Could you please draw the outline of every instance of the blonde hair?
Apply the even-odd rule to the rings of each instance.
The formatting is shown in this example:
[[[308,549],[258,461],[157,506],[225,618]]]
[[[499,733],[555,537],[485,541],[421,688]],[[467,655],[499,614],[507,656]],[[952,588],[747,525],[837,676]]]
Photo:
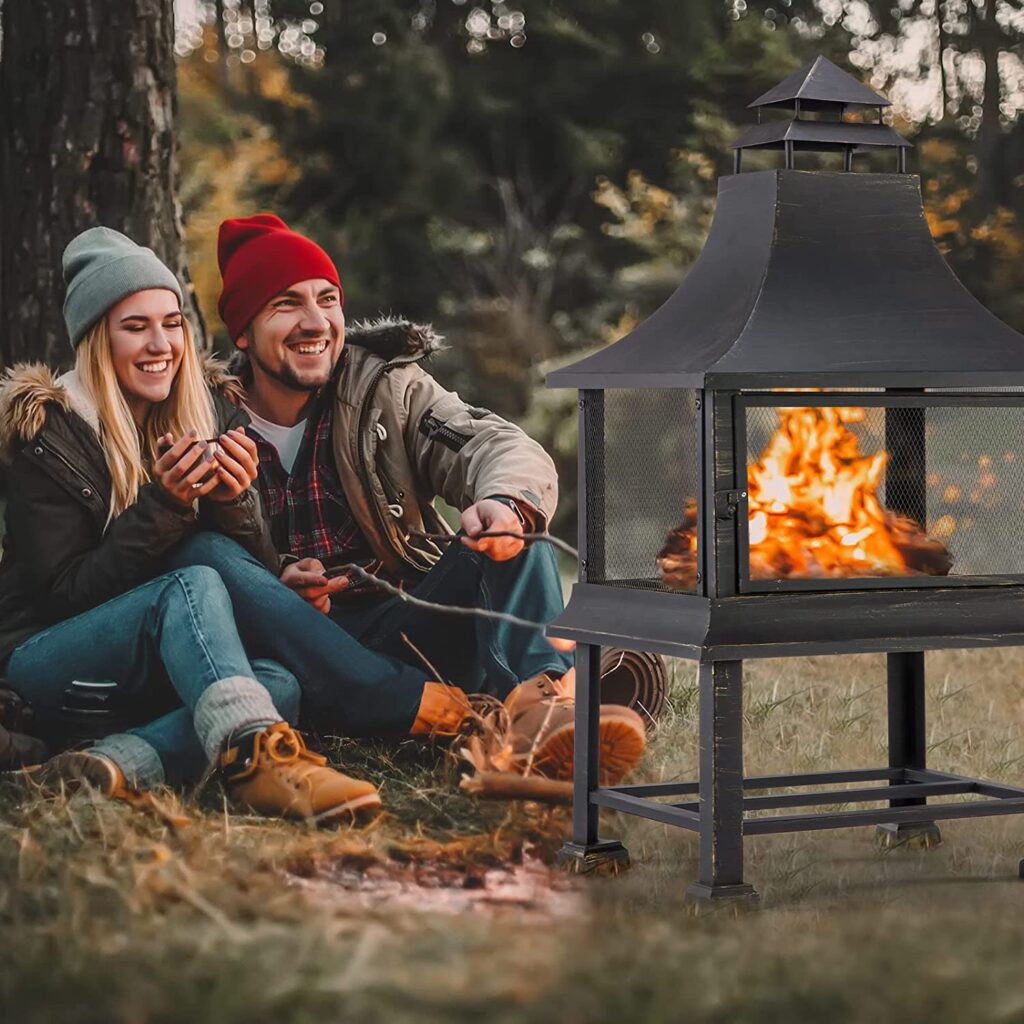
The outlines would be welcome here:
[[[104,316],[87,333],[77,348],[76,373],[97,408],[101,444],[112,483],[108,523],[136,501],[141,487],[151,479],[146,464],[151,465],[158,457],[157,440],[169,432],[176,440],[193,428],[201,439],[215,436],[216,420],[211,396],[187,320],[182,319],[184,338],[183,357],[167,398],[152,406],[141,429],[136,424],[118,380],[113,362],[109,330]]]

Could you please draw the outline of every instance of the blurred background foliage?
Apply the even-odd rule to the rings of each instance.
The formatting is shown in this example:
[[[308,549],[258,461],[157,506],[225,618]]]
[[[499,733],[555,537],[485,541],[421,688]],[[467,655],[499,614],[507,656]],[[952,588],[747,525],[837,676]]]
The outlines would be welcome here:
[[[557,532],[574,534],[575,395],[544,390],[543,372],[622,335],[666,298],[699,254],[713,212],[717,175],[731,172],[730,142],[751,119],[746,103],[820,52],[893,97],[892,123],[915,143],[910,167],[921,176],[930,229],[958,275],[979,299],[1020,330],[1024,323],[1024,0],[686,0],[322,0],[177,0],[181,194],[191,268],[207,323],[216,328],[216,231],[219,220],[270,208],[331,251],[343,276],[349,320],[389,313],[434,322],[451,346],[433,367],[440,380],[466,397],[522,423],[557,459],[564,487]]]

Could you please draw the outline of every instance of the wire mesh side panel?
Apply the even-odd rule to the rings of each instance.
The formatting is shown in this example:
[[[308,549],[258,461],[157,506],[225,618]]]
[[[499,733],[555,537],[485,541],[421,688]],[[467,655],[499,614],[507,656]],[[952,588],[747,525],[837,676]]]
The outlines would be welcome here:
[[[587,459],[588,581],[623,587],[694,592],[697,588],[697,504],[699,480],[696,391],[679,389],[616,389],[603,391],[603,415],[598,422],[587,421]]]
[[[952,560],[951,575],[1024,575],[1024,409],[1012,407],[983,409],[946,407],[927,410],[927,521],[929,534],[945,543]]]
[[[936,406],[924,408],[894,405],[885,407],[749,407],[747,413],[749,571],[751,580],[801,580],[894,577],[1024,575],[1024,409],[1017,407]]]

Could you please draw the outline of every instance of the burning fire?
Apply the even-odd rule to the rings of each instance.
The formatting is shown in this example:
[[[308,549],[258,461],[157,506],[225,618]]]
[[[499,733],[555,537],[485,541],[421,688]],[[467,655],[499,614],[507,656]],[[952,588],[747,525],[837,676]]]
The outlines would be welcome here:
[[[755,579],[876,577],[881,576],[947,575],[953,562],[943,542],[929,537],[916,520],[883,507],[877,494],[889,455],[883,448],[870,455],[861,454],[858,436],[847,425],[864,421],[864,408],[816,406],[778,408],[779,424],[757,462],[748,468],[750,578]],[[696,583],[696,503],[691,501],[685,508],[683,522],[673,530],[657,559],[664,584],[672,589],[693,589]]]
[[[750,572],[752,579],[857,577],[948,574],[952,563],[944,544],[928,537],[917,521],[882,507],[877,492],[889,457],[884,449],[862,456],[857,435],[847,425],[864,421],[864,408],[819,406],[778,409],[779,425],[757,462],[748,469]]]

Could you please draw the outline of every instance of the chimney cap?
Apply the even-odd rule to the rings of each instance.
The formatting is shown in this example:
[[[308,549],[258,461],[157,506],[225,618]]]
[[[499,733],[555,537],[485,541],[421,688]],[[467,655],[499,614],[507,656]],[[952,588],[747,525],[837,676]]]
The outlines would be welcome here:
[[[786,120],[765,123],[749,127],[731,146],[732,149],[782,149],[787,142],[792,142],[797,149],[810,149],[816,151],[842,150],[851,145],[858,152],[878,148],[912,148],[912,144],[887,125],[847,122]]]
[[[823,110],[844,107],[876,108],[890,106],[890,101],[866,86],[823,56],[819,55],[815,59],[796,71],[748,105],[750,108],[769,107],[792,109],[798,100],[801,110]]]

